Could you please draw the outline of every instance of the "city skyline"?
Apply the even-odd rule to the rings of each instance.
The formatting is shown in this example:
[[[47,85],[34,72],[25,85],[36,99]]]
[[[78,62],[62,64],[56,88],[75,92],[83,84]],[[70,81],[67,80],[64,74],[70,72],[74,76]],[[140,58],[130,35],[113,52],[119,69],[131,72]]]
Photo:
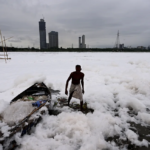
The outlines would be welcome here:
[[[49,32],[48,35],[48,40],[46,40],[47,33],[46,32],[46,23],[44,19],[45,18],[41,19],[40,18],[39,25],[39,35],[40,49],[56,48],[60,48],[59,47],[58,32],[54,31]]]
[[[40,18],[44,18],[45,22],[49,24],[46,29],[48,31],[57,31],[60,33],[59,42],[59,47],[67,48],[72,46],[72,43],[77,49],[78,45],[78,41],[77,38],[81,35],[85,34],[87,38],[86,43],[89,47],[98,48],[113,47],[115,43],[117,31],[120,30],[120,42],[125,44],[125,46],[130,46],[135,47],[140,46],[144,46],[148,47],[150,44],[150,29],[149,25],[150,23],[148,14],[150,13],[150,1],[146,0],[134,0],[130,1],[128,0],[124,1],[116,0],[107,0],[103,2],[96,0],[92,1],[88,0],[86,1],[86,5],[82,5],[85,3],[78,0],[74,1],[65,0],[47,1],[49,0],[41,1],[31,0],[30,3],[26,0],[24,1],[14,0],[13,2],[1,0],[0,11],[0,16],[1,20],[0,25],[0,29],[5,37],[9,37],[13,36],[13,38],[6,42],[8,46],[12,45],[15,47],[40,47],[39,40],[39,35],[37,22]],[[48,41],[48,37],[46,34],[46,41]]]

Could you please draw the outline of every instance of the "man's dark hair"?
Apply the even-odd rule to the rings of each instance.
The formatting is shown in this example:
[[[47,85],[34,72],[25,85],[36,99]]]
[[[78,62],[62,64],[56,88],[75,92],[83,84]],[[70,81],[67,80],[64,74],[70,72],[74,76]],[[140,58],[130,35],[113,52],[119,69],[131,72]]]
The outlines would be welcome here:
[[[80,65],[76,65],[76,69],[78,67],[82,68],[81,67]]]

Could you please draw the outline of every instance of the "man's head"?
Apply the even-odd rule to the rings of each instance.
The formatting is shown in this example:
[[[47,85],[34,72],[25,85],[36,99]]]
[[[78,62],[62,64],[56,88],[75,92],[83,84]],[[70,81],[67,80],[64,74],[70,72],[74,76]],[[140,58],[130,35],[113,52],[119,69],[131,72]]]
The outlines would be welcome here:
[[[79,72],[82,70],[80,65],[76,65],[76,71]]]

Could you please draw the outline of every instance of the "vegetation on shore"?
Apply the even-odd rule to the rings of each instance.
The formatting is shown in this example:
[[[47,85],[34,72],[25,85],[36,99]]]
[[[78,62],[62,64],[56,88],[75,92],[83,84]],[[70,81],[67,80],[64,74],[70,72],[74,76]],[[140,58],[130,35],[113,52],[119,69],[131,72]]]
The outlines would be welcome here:
[[[63,47],[59,48],[55,48],[43,49],[38,49],[33,47],[31,48],[21,48],[11,47],[7,47],[7,51],[10,52],[150,52],[150,49],[146,49],[132,48],[117,49],[115,48],[85,48],[87,49],[81,48],[61,48]],[[1,48],[0,46],[0,52],[4,51],[3,50],[2,46]]]

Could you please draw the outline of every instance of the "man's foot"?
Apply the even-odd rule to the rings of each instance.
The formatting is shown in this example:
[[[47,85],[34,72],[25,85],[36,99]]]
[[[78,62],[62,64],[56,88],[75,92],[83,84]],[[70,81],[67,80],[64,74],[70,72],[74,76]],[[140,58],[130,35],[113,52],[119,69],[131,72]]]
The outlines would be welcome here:
[[[78,111],[82,111],[84,110],[80,108],[79,110],[78,108]]]

